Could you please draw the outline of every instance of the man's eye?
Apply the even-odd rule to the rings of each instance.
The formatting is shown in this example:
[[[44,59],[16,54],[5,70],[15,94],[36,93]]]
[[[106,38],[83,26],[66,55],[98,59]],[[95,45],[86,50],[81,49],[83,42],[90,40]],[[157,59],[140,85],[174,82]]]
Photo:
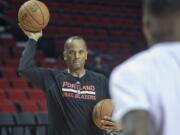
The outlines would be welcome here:
[[[73,54],[73,51],[69,51],[69,54]]]
[[[78,52],[81,54],[82,54],[85,52],[83,51]]]

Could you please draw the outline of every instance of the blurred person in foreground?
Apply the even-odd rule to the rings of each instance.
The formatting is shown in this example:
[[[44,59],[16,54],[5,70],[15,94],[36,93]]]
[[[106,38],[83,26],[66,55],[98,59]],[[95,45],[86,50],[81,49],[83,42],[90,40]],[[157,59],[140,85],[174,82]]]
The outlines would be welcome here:
[[[180,117],[180,82],[179,84],[180,76],[180,0],[144,0],[143,5],[143,27],[144,33],[150,48],[136,55],[129,59],[125,62],[114,69],[111,75],[110,80],[110,91],[113,101],[114,108],[113,119],[118,122],[122,123],[124,131],[124,135],[180,135],[179,125]]]
[[[62,71],[55,69],[45,68],[36,66],[33,62],[36,51],[37,43],[40,37],[42,37],[42,31],[37,33],[32,33],[26,31],[20,26],[22,30],[29,39],[26,46],[21,58],[18,72],[29,80],[41,88],[46,92],[48,105],[49,135],[102,135],[106,133],[96,127],[92,120],[92,110],[95,104],[99,101],[105,98],[109,98],[108,81],[106,77],[102,75],[85,69],[84,66],[86,62],[88,53],[87,52],[87,47],[86,43],[84,39],[78,36],[73,36],[67,39],[64,46],[64,51],[63,55],[67,66],[67,70]],[[110,117],[106,117],[102,119],[103,131],[117,131],[121,130],[120,125],[112,121]]]

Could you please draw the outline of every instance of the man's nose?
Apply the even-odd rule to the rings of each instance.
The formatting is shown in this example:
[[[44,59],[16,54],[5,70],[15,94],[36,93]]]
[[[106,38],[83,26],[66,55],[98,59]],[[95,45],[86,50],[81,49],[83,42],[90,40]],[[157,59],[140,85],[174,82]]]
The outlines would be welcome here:
[[[75,58],[79,58],[79,53],[77,51],[75,54]]]

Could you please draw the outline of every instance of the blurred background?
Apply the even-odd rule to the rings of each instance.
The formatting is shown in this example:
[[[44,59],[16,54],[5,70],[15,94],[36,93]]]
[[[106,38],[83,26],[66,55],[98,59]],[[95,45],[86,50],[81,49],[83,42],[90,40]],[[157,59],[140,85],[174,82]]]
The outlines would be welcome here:
[[[62,53],[65,40],[69,37],[75,35],[83,37],[87,42],[89,54],[86,68],[103,74],[108,77],[114,67],[127,59],[131,56],[147,48],[142,31],[141,15],[142,16],[141,8],[142,0],[42,0],[48,7],[50,11],[50,22],[43,32],[44,37],[40,39],[36,56],[35,61],[38,66],[56,68],[63,70],[66,68],[62,57]],[[17,69],[22,51],[24,48],[27,39],[21,31],[18,26],[17,16],[19,7],[26,1],[24,0],[0,0],[0,128],[0,134],[3,135],[13,134],[22,135],[46,135],[47,125],[48,125],[47,104],[44,92],[36,87],[25,79],[19,77],[17,73]]]

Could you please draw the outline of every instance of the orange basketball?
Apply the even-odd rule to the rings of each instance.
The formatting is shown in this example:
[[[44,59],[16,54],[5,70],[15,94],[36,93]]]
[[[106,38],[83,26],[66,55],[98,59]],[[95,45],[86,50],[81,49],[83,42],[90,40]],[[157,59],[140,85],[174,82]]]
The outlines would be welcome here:
[[[43,2],[36,0],[30,0],[26,2],[22,5],[21,6],[18,13],[18,20],[20,24],[23,28],[25,30],[31,32],[38,32],[45,28],[47,25],[49,21],[50,16],[49,11],[47,7]]]
[[[93,121],[97,127],[101,129],[102,126],[101,121],[102,120],[104,116],[108,116],[111,117],[112,115],[112,109],[113,111],[112,104],[112,100],[110,99],[104,99],[100,101],[94,106],[93,111],[93,115],[92,113],[93,117]]]

